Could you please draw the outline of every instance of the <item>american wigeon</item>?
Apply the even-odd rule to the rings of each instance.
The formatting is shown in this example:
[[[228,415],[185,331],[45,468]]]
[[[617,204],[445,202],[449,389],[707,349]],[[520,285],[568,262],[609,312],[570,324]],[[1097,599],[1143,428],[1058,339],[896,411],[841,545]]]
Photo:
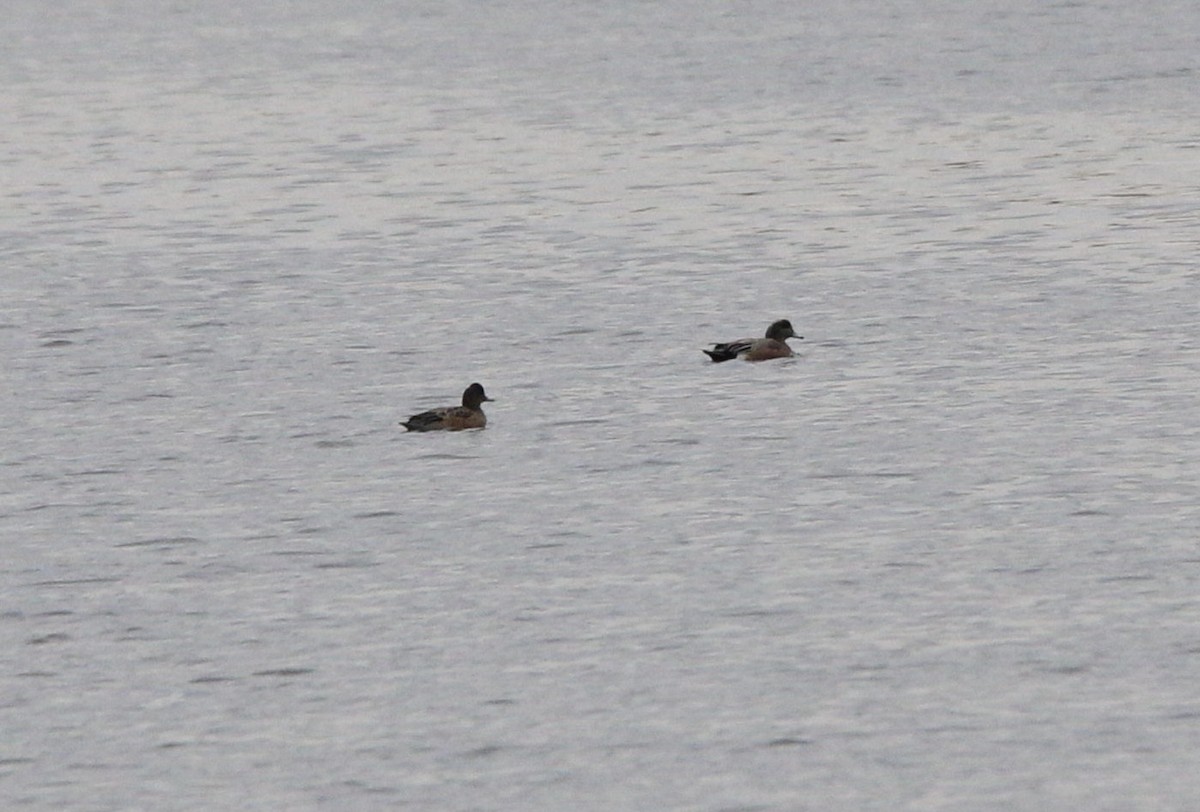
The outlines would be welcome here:
[[[493,400],[486,396],[484,389],[480,383],[472,383],[463,393],[461,406],[439,408],[416,414],[401,423],[409,431],[457,430],[485,428],[487,420],[481,408],[481,403]]]
[[[804,338],[795,333],[789,320],[779,320],[770,325],[764,337],[755,339],[748,338],[726,343],[715,344],[713,350],[702,350],[715,362],[721,362],[740,357],[748,361],[760,361],[793,356],[793,352],[786,342],[787,338]]]

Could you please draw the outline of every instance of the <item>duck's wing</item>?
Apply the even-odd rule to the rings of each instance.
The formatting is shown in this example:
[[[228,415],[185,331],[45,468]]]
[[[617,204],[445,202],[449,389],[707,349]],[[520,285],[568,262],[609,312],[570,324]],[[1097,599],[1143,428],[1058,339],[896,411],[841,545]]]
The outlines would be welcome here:
[[[435,409],[420,413],[412,416],[401,424],[408,430],[413,431],[428,431],[442,428],[447,409]]]
[[[702,350],[715,362],[719,362],[731,360],[748,351],[752,348],[756,339],[742,339],[732,342],[715,344],[713,350]]]

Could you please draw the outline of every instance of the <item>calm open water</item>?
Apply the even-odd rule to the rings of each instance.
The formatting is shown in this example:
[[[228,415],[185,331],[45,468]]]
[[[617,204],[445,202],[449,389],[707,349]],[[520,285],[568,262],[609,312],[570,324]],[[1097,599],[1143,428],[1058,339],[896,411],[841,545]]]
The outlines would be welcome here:
[[[0,347],[4,355],[0,481],[0,804],[4,809],[87,810],[1193,810],[1200,806],[1200,267],[1199,13],[1193,3],[890,2],[267,2],[237,5],[13,0],[0,20]],[[407,436],[398,420],[456,399],[476,379],[496,398],[485,432]],[[786,316],[805,337],[797,360],[711,365],[699,348],[760,331]]]

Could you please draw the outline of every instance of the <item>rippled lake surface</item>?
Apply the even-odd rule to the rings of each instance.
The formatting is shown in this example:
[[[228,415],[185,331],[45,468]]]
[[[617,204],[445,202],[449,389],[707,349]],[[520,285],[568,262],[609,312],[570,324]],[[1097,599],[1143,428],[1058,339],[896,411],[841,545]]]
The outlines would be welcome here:
[[[869,2],[280,2],[209,4],[14,0],[0,23],[0,335],[5,371],[0,506],[0,806],[44,810],[1191,810],[1200,802],[1200,294],[1199,16],[1193,3]],[[416,411],[453,403],[472,380],[494,396],[486,431],[407,435],[397,422]],[[700,348],[761,331],[777,317],[797,325],[796,359],[711,365]]]

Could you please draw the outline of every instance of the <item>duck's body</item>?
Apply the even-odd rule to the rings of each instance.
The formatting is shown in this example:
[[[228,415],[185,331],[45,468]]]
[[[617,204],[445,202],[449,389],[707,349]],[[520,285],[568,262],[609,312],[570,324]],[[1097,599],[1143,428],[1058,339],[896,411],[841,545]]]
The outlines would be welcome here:
[[[763,338],[746,338],[731,342],[715,344],[712,350],[702,350],[715,362],[721,362],[740,357],[747,361],[761,361],[794,356],[793,350],[786,343],[787,338],[804,338],[795,333],[789,320],[779,320],[770,325]]]
[[[416,414],[401,423],[409,431],[459,430],[485,428],[487,421],[486,417],[481,408],[481,403],[493,400],[486,396],[484,389],[479,383],[473,383],[463,393],[461,406],[439,408]]]

